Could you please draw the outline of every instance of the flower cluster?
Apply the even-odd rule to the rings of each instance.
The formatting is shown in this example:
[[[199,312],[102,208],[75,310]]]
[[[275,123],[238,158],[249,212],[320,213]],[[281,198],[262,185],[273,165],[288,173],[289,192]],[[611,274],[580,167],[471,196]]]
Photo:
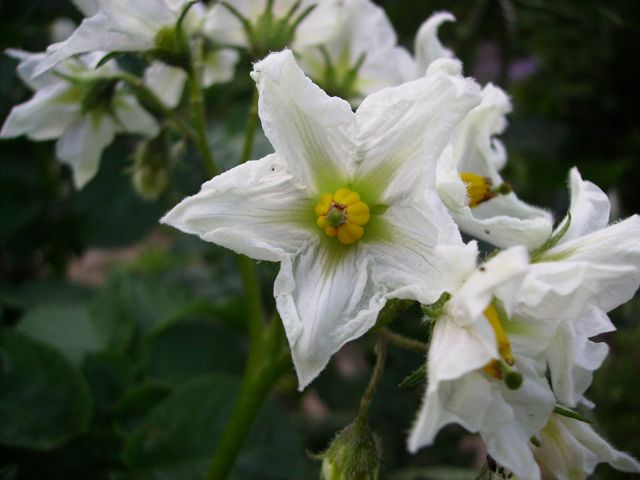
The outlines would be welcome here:
[[[2,130],[3,138],[25,134],[35,140],[58,139],[57,156],[73,167],[76,184],[82,187],[97,171],[100,154],[118,132],[156,137],[162,126],[137,100],[135,85],[110,55],[137,51],[151,62],[141,84],[166,110],[178,105],[188,78],[206,86],[231,79],[240,50],[256,61],[251,74],[259,93],[259,120],[275,152],[257,160],[246,162],[204,183],[199,193],[185,199],[164,216],[162,222],[260,261],[281,262],[273,293],[289,343],[300,389],[310,384],[342,346],[374,328],[380,312],[389,300],[413,300],[424,306],[424,331],[432,330],[426,362],[427,382],[423,402],[409,435],[408,448],[413,452],[433,443],[440,428],[453,422],[481,435],[492,461],[521,480],[586,478],[603,461],[625,472],[640,472],[640,463],[603,441],[577,410],[591,405],[584,395],[608,348],[590,338],[615,329],[606,313],[631,299],[640,283],[640,219],[637,215],[610,225],[608,196],[573,169],[569,175],[571,207],[555,228],[552,214],[519,199],[499,173],[507,161],[506,149],[495,136],[504,131],[511,101],[502,89],[490,84],[483,87],[462,75],[462,63],[437,39],[438,26],[455,19],[447,11],[434,14],[418,31],[413,55],[399,45],[385,12],[369,0],[227,0],[210,7],[185,0],[99,0],[77,2],[87,17],[67,40],[53,45],[44,54],[10,53],[20,59],[19,72],[36,96],[13,110]],[[461,231],[496,248],[491,255],[483,256],[476,240],[465,243]]]

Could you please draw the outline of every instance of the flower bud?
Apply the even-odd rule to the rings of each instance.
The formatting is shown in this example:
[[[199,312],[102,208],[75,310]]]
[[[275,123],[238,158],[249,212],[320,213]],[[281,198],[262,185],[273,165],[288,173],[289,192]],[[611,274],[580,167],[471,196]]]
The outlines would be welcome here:
[[[377,480],[379,476],[381,452],[381,448],[378,438],[371,430],[366,421],[357,419],[354,423],[350,424],[337,435],[325,453],[319,455],[323,459],[321,475],[321,479],[326,480]]]
[[[134,155],[134,163],[132,173],[132,180],[135,190],[144,199],[150,201],[156,200],[159,196],[166,188],[169,182],[169,166],[170,160],[167,156],[167,152],[163,149],[164,143],[161,136],[157,138],[140,143]]]

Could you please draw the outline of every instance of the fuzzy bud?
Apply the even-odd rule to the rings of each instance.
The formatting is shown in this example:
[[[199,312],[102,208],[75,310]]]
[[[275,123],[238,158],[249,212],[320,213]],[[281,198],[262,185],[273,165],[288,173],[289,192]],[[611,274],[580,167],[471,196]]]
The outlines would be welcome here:
[[[325,453],[319,455],[323,459],[321,476],[321,480],[377,480],[379,476],[381,452],[380,442],[365,421],[357,420],[338,433]]]

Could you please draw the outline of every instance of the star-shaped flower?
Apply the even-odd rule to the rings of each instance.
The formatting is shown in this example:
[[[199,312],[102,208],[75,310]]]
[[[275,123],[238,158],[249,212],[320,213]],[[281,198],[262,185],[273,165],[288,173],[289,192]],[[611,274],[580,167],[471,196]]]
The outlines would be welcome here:
[[[329,96],[305,76],[289,50],[271,55],[255,65],[253,75],[260,94],[259,111],[265,133],[275,148],[275,153],[237,167],[204,184],[198,194],[184,200],[163,218],[163,222],[256,259],[282,262],[273,292],[291,347],[301,389],[323,369],[332,355],[345,343],[366,333],[375,323],[378,313],[389,298],[409,298],[430,304],[453,285],[448,265],[476,254],[463,245],[459,232],[434,192],[434,165],[457,123],[479,102],[479,90],[473,81],[460,77],[460,63],[445,60],[431,68],[427,77],[367,97],[355,114],[345,100]]]

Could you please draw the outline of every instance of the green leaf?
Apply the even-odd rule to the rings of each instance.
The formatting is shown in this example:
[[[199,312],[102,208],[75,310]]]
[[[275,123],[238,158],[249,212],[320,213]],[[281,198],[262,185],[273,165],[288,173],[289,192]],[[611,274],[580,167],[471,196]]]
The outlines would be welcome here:
[[[135,369],[131,360],[122,354],[118,354],[103,352],[104,353],[91,354],[87,355],[82,365],[82,370],[92,390],[96,407],[108,410],[112,408],[120,399],[128,387],[133,383],[135,376]]]
[[[62,305],[58,304],[40,305],[27,311],[17,326],[17,330],[56,348],[75,364],[79,365],[87,353],[99,351],[103,347],[102,343],[98,337],[90,316],[88,305],[80,303],[81,304]]]
[[[143,383],[135,386],[127,390],[114,408],[114,412],[116,424],[119,429],[126,432],[131,432],[141,426],[149,413],[156,405],[167,397],[171,393],[172,389],[164,383],[151,380],[147,380]]]
[[[197,379],[182,386],[152,411],[144,425],[133,434],[125,449],[125,460],[131,467],[130,479],[159,480],[172,480],[178,478],[199,479],[203,478],[215,446],[231,410],[234,399],[239,389],[239,380],[228,375],[217,374]],[[229,480],[253,479],[292,479],[309,478],[304,474],[306,461],[300,439],[283,413],[274,402],[268,401],[262,408],[239,456]]]
[[[0,444],[43,450],[53,449],[62,445],[71,438],[87,430],[92,414],[92,401],[89,387],[79,371],[60,353],[50,346],[16,332],[2,330],[0,336],[0,355],[2,371],[0,395]]]
[[[147,375],[171,383],[179,383],[197,376],[213,372],[241,373],[246,356],[246,347],[243,341],[233,332],[223,326],[204,320],[193,320],[176,322],[152,334],[148,340],[147,361]]]

